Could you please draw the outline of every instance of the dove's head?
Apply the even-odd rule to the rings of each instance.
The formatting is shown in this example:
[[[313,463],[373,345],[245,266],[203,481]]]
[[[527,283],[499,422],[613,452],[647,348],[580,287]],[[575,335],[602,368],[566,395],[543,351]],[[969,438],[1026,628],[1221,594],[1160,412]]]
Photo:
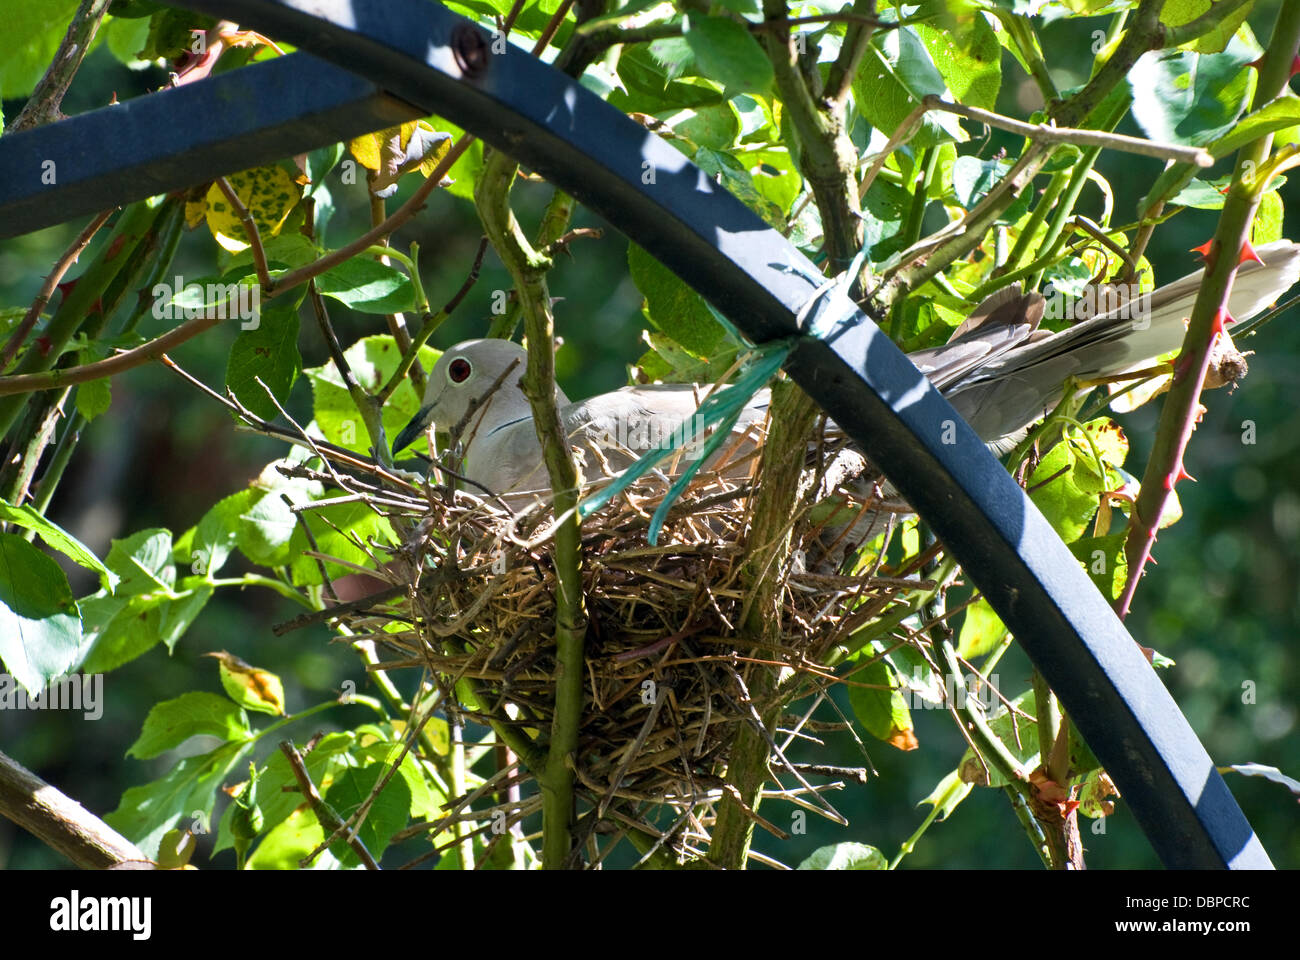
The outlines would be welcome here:
[[[487,409],[478,428],[480,432],[490,430],[493,425],[528,416],[531,410],[518,386],[528,360],[526,352],[518,343],[500,339],[482,339],[461,342],[443,353],[430,373],[421,408],[399,435],[393,445],[393,454],[399,453],[432,424],[443,430],[449,430],[461,422],[476,401],[486,400]]]

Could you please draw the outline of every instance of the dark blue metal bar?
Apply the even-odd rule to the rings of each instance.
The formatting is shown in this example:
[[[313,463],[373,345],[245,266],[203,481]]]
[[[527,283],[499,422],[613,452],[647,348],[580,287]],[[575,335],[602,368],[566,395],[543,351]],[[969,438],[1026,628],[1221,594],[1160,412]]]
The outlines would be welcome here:
[[[823,339],[804,338],[787,363],[789,374],[837,420],[929,523],[1033,659],[1123,793],[1162,861],[1173,867],[1265,868],[1272,865],[1208,755],[1126,630],[1031,502],[944,399],[864,314],[850,310]],[[673,149],[573,82],[513,46],[494,53],[490,35],[442,8],[417,0],[175,0],[175,4],[237,20],[354,71],[414,105],[446,117],[533,168],[611,221],[699,290],[755,342],[790,335],[817,282],[813,264]]]
[[[426,115],[356,75],[303,52],[219,75],[158,94],[141,97],[0,139],[0,237],[9,237],[281,159]]]

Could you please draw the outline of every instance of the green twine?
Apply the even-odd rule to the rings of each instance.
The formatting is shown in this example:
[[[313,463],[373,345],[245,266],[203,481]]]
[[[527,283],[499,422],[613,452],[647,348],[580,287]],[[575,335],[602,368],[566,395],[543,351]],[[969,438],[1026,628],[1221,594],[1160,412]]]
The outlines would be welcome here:
[[[695,416],[691,420],[694,430],[674,430],[666,443],[646,452],[615,481],[591,497],[585,499],[579,507],[579,515],[584,518],[604,506],[627,489],[673,451],[695,440],[700,433],[712,426],[718,427],[704,444],[701,454],[674,483],[653,515],[648,534],[648,542],[655,546],[669,509],[702,466],[730,435],[744,409],[780,368],[797,342],[793,337],[768,342],[756,348],[741,377],[735,382],[713,393],[702,402]]]

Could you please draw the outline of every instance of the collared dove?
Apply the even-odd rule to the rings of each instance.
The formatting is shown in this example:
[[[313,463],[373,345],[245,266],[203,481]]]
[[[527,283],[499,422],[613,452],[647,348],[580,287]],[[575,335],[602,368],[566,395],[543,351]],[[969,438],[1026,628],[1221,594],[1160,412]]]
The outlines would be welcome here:
[[[1142,368],[1154,358],[1179,347],[1204,272],[1200,270],[1151,293],[1139,303],[1096,316],[1057,334],[1037,329],[1046,304],[1041,295],[1007,287],[986,299],[945,345],[918,351],[908,355],[996,452],[1005,452],[1060,400],[1067,377],[1096,378]],[[429,376],[423,406],[392,444],[396,455],[432,424],[445,431],[461,425],[465,477],[498,495],[546,489],[548,480],[528,401],[519,388],[527,357],[521,346],[505,340],[469,340],[444,351]],[[634,385],[574,403],[556,386],[557,409],[586,481],[620,471],[685,425],[711,387],[688,384]],[[1300,278],[1300,245],[1281,240],[1258,249],[1264,263],[1249,262],[1238,268],[1228,310],[1239,321],[1261,312]],[[769,393],[763,389],[745,407],[736,429],[740,431],[765,416]]]

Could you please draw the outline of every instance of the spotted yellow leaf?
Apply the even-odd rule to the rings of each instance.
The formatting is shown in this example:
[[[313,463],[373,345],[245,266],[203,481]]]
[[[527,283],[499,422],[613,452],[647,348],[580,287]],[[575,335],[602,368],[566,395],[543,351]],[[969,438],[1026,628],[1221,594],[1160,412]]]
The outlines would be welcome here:
[[[251,215],[260,237],[264,241],[278,235],[285,221],[301,198],[301,190],[287,171],[278,166],[265,166],[229,175],[226,179]],[[240,217],[218,185],[214,183],[204,198],[206,222],[216,241],[228,251],[237,252],[246,249],[249,245]]]

